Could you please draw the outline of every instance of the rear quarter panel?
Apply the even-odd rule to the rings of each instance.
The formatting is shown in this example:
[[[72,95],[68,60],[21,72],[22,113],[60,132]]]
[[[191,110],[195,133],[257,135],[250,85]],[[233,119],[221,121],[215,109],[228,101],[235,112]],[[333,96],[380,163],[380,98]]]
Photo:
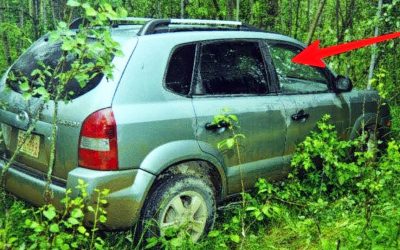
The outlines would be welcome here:
[[[122,78],[114,99],[112,106],[117,124],[119,160],[120,169],[138,168],[149,153],[161,146],[174,141],[184,141],[191,140],[195,142],[194,128],[196,122],[191,99],[174,94],[163,88],[163,82],[164,76],[171,50],[175,46],[175,42],[163,43],[160,47],[160,40],[141,38]],[[159,166],[154,166],[154,172],[158,172]],[[182,151],[182,156],[186,153]]]

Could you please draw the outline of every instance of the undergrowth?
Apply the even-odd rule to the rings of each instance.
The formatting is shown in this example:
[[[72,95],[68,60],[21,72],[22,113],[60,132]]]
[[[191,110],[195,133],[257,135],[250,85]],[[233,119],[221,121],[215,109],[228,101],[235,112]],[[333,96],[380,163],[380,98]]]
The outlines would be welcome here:
[[[228,206],[219,213],[219,218],[215,229],[199,243],[192,243],[190,238],[172,230],[162,237],[148,241],[143,247],[151,248],[158,247],[169,249],[236,249],[303,248],[320,249],[346,249],[363,248],[398,249],[400,244],[400,144],[395,141],[389,141],[386,152],[376,158],[376,152],[362,151],[363,136],[356,140],[350,141],[340,140],[333,125],[329,124],[329,116],[325,116],[317,125],[318,129],[310,134],[298,147],[291,164],[292,171],[284,182],[273,183],[261,178],[256,185],[254,192],[243,194],[246,206],[242,202]],[[96,227],[92,230],[83,225],[83,212],[93,213],[95,209],[84,204],[86,184],[80,183],[79,187],[83,196],[73,199],[66,197],[63,202],[65,208],[63,213],[57,213],[52,205],[34,209],[11,197],[7,199],[8,209],[0,214],[0,249],[22,248],[35,249],[107,248],[137,248],[132,231],[104,233],[101,238]],[[97,216],[99,223],[106,221],[106,215],[103,209]],[[107,193],[98,191],[99,196],[98,205],[107,203],[103,198]],[[353,156],[349,158],[349,152],[353,152]]]
[[[246,206],[242,202],[228,206],[219,213],[219,218],[215,229],[199,243],[194,243],[184,234],[172,230],[160,238],[152,239],[142,246],[148,248],[159,247],[167,249],[226,249],[231,248],[242,249],[277,248],[346,249],[363,248],[398,249],[400,244],[400,144],[396,141],[389,141],[386,152],[376,158],[376,152],[362,151],[363,136],[356,140],[350,141],[340,140],[333,125],[329,124],[329,116],[325,116],[317,125],[318,129],[310,134],[298,147],[291,164],[292,171],[284,182],[273,183],[261,178],[256,185],[254,192],[243,194]],[[65,206],[64,212],[58,213],[51,204],[40,208],[32,208],[10,196],[7,199],[7,208],[0,213],[0,249],[18,248],[23,249],[60,249],[83,248],[97,249],[118,248],[138,248],[135,243],[132,231],[120,232],[111,232],[100,235],[96,225],[93,229],[83,226],[83,212],[92,213],[99,211],[95,216],[99,223],[106,222],[105,210],[98,210],[84,204],[86,184],[81,182],[77,188],[81,190],[81,196],[73,199],[67,197],[62,201]],[[107,203],[103,197],[108,193],[98,191],[98,207]],[[354,155],[349,157],[349,151]]]
[[[106,190],[95,190],[96,196],[92,202],[88,204],[88,196],[87,189],[88,185],[79,179],[79,183],[76,188],[81,195],[73,198],[70,196],[73,190],[67,190],[65,198],[61,200],[62,207],[56,208],[53,204],[48,204],[38,208],[33,208],[11,196],[7,196],[5,207],[0,210],[0,249],[104,249],[105,241],[98,235],[99,225],[106,222],[107,219],[104,207],[107,203],[106,197],[110,191]],[[84,219],[90,217],[93,225],[92,227],[85,226]]]

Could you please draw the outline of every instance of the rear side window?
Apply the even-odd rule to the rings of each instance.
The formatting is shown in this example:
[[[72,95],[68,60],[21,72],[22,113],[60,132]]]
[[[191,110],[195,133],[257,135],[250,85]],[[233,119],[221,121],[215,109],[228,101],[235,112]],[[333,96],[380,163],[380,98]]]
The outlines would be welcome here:
[[[166,78],[166,88],[175,93],[182,95],[188,95],[189,93],[192,80],[194,63],[195,59],[195,55],[196,45],[185,45],[177,48],[173,53],[169,63]]]
[[[27,77],[31,87],[40,86],[36,79],[32,76],[32,72],[36,69],[42,69],[43,64],[53,69],[58,65],[59,59],[63,56],[63,52],[61,48],[61,42],[50,42],[48,38],[44,36],[32,45],[16,62],[12,67],[6,84],[14,91],[21,93],[19,77]],[[68,98],[73,99],[85,94],[97,86],[103,78],[103,74],[100,72],[88,72],[94,77],[87,83],[85,87],[81,88],[77,80],[73,79],[66,84],[65,89],[65,95],[68,95]],[[71,64],[76,60],[76,56],[71,54],[66,57],[66,63],[61,71],[67,71],[71,69]],[[51,95],[57,85],[57,81],[56,78],[50,86],[50,79],[47,79],[44,84]],[[95,60],[91,61],[88,60],[84,63],[95,63]],[[89,40],[89,42],[95,42],[95,40]]]
[[[267,77],[263,57],[258,42],[240,41],[230,41],[226,42],[219,42],[203,45],[200,60],[200,74],[199,79],[204,90],[205,94],[216,95],[243,94],[264,94],[268,93]]]

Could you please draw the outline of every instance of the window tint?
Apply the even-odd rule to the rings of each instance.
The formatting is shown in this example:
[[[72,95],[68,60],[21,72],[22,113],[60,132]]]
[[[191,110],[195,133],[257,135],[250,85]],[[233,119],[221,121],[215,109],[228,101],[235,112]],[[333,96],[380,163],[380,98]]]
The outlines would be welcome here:
[[[166,87],[170,90],[174,92],[179,94],[186,95],[189,93],[190,89],[193,71],[195,55],[195,45],[186,45],[176,49],[173,54],[170,60],[167,73],[166,80]]]
[[[279,78],[281,91],[284,93],[289,94],[305,93],[327,91],[328,89],[328,81],[323,71],[315,67],[304,65],[296,64],[291,61],[300,51],[299,49],[292,47],[283,46],[277,45],[272,45],[270,48],[270,52]]]
[[[200,80],[206,94],[262,94],[267,93],[267,84],[265,66],[258,42],[219,42],[210,44],[203,45],[202,50],[200,66]]]

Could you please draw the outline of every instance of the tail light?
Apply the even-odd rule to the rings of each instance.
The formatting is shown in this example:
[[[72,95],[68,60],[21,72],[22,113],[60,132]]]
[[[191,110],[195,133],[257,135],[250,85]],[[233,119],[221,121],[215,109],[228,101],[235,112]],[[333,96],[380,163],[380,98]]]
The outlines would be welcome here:
[[[114,170],[118,170],[118,156],[117,133],[116,124],[113,112],[111,108],[106,108],[108,109],[99,110],[87,117],[82,126],[79,143],[79,165],[82,167],[98,170],[109,171]]]

